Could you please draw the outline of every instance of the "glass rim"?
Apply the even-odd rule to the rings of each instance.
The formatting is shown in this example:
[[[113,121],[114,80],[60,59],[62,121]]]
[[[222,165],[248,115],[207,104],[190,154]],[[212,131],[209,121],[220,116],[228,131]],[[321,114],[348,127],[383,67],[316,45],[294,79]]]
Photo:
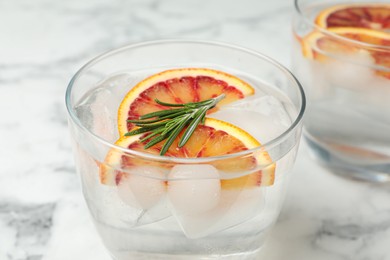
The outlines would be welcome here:
[[[153,160],[160,161],[180,163],[201,163],[225,159],[247,155],[259,151],[264,150],[264,148],[271,149],[284,141],[302,121],[306,105],[306,97],[302,86],[295,76],[285,67],[273,59],[265,55],[253,50],[231,44],[216,41],[194,40],[172,39],[167,39],[165,40],[145,41],[126,45],[103,53],[95,57],[80,68],[71,79],[67,87],[65,95],[65,101],[68,114],[77,127],[90,136],[96,141],[110,148],[123,152],[123,153]],[[116,145],[99,136],[87,129],[79,119],[71,103],[71,95],[74,84],[83,73],[92,66],[105,58],[110,56],[116,53],[135,48],[161,44],[170,44],[168,43],[183,44],[190,44],[211,45],[234,49],[257,57],[276,67],[287,77],[290,82],[293,82],[298,90],[300,99],[300,107],[297,115],[294,121],[290,123],[289,127],[276,137],[260,145],[253,148],[235,153],[217,156],[196,158],[183,158],[155,155],[143,152],[136,151]]]
[[[390,52],[390,46],[380,45],[368,43],[363,42],[355,40],[339,35],[335,33],[331,32],[325,28],[321,27],[314,23],[314,21],[306,16],[302,10],[301,5],[302,0],[294,0],[294,9],[295,11],[301,18],[305,23],[317,31],[324,34],[346,42],[355,45],[362,46],[363,48],[376,49],[383,51]],[[369,4],[366,2],[354,2],[348,4],[352,5],[365,4]],[[344,3],[347,4],[349,3]]]

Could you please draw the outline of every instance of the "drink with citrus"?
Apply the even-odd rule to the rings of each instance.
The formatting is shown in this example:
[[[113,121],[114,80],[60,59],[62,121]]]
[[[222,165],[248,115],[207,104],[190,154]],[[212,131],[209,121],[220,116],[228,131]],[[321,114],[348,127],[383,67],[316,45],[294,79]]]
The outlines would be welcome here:
[[[293,70],[302,83],[308,95],[308,111],[305,123],[305,137],[317,158],[332,170],[340,174],[350,177],[375,181],[390,181],[390,32],[390,3],[383,1],[366,1],[361,3],[354,1],[346,1],[338,2],[297,0],[294,22],[294,35],[292,55]]]
[[[145,257],[171,259],[178,257],[189,259],[230,257],[239,259],[254,258],[264,242],[266,235],[278,216],[296,154],[300,132],[300,122],[304,108],[304,96],[299,84],[289,72],[273,61],[256,53],[230,46],[212,43],[178,41],[164,41],[130,46],[106,54],[90,62],[72,80],[67,93],[67,102],[70,118],[70,128],[74,143],[76,163],[82,182],[83,192],[95,224],[104,244],[115,259],[135,259]]]

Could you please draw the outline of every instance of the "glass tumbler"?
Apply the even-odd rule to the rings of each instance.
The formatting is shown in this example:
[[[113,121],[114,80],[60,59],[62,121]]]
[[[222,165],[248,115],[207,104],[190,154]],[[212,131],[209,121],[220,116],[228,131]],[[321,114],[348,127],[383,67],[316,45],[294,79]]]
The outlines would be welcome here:
[[[327,11],[331,12],[342,6],[346,8],[352,8],[363,5],[367,6],[384,5],[390,10],[389,2],[379,0],[359,2],[360,1],[295,0],[295,10],[293,26],[292,70],[302,84],[307,94],[307,111],[304,124],[304,136],[310,147],[313,155],[320,163],[335,173],[347,177],[376,182],[386,182],[390,180],[390,35],[385,28],[380,29],[378,24],[365,25],[371,28],[359,28],[347,23],[347,19],[340,14],[335,18],[326,15]],[[342,26],[323,26],[321,21],[344,23]],[[349,16],[354,15],[353,11],[347,11]]]
[[[280,211],[297,152],[301,130],[301,122],[305,106],[305,97],[300,84],[290,72],[272,59],[256,52],[222,43],[166,40],[131,45],[105,53],[92,60],[79,70],[71,80],[66,93],[69,124],[77,170],[81,179],[83,193],[93,221],[104,244],[113,258],[118,260],[151,258],[156,259],[219,259],[226,256],[232,259],[253,259],[263,244],[267,233],[275,222]],[[255,90],[257,94],[225,106],[208,116],[229,122],[247,131],[261,143],[255,147],[219,156],[191,158],[180,158],[155,155],[120,146],[114,143],[119,137],[117,131],[117,112],[120,102],[130,89],[146,76],[168,69],[190,67],[217,69],[234,75],[248,82]],[[240,167],[250,160],[250,167]],[[223,185],[230,182],[241,184],[228,186]],[[103,182],[102,171],[106,174]],[[120,158],[114,162],[110,158]],[[125,164],[130,161],[134,164]]]

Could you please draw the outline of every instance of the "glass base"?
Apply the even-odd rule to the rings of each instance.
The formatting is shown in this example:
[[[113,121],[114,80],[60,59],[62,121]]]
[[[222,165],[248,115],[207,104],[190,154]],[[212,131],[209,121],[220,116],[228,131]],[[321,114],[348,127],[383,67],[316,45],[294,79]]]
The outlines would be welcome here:
[[[196,239],[189,239],[185,238],[182,232],[175,232],[169,224],[169,218],[164,221],[152,224],[145,225],[144,229],[136,228],[132,230],[120,229],[95,221],[96,226],[108,251],[113,259],[118,260],[155,259],[170,259],[174,260],[179,259],[203,259],[207,260],[218,259],[234,260],[249,259],[257,259],[260,250],[264,244],[266,236],[271,226],[268,226],[265,230],[251,234],[242,230],[242,234],[238,233],[229,234],[227,230],[220,232],[222,234]],[[172,231],[161,229],[165,226],[168,230],[169,226]],[[155,225],[159,223],[160,229]]]
[[[117,260],[142,260],[146,259],[163,260],[213,260],[217,259],[228,260],[253,260],[257,259],[261,248],[257,250],[243,253],[243,252],[237,254],[219,255],[188,255],[156,254],[150,253],[128,252],[116,252],[115,255],[111,255],[112,259]]]
[[[374,162],[368,163],[350,156],[346,153],[342,153],[338,150],[333,150],[325,143],[320,141],[306,132],[304,134],[304,138],[310,148],[311,153],[320,164],[334,173],[341,176],[358,180],[380,183],[390,182],[390,161],[377,163]]]

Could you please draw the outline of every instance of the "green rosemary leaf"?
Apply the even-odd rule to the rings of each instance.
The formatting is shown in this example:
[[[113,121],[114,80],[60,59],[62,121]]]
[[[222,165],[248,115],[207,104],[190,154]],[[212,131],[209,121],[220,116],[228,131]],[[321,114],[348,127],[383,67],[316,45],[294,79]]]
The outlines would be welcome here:
[[[162,110],[154,112],[153,112],[140,116],[140,119],[147,119],[157,117],[159,117],[183,111],[183,109],[169,109],[167,110]]]
[[[130,136],[137,135],[143,133],[149,132],[153,130],[155,128],[142,127],[144,128],[138,128],[129,132],[124,135],[126,136]]]
[[[144,149],[147,149],[162,141],[167,138],[169,138],[165,135],[159,135],[159,136],[153,139],[147,143],[144,147]]]
[[[201,124],[203,124],[204,126],[206,118],[206,114],[205,113],[202,117]]]
[[[156,103],[164,106],[173,107],[183,107],[186,105],[184,104],[176,104],[168,103],[161,101],[157,99],[155,99],[155,101]]]
[[[159,117],[155,119],[149,120],[127,120],[127,122],[133,123],[137,125],[140,124],[149,124],[161,121],[164,119],[171,119],[184,114],[187,112],[182,110],[180,111],[175,113],[169,114],[165,116]]]
[[[207,100],[206,100],[198,102],[193,102],[185,103],[184,106],[187,107],[193,108],[196,107],[194,108],[201,106],[206,106],[212,103],[213,101],[213,99],[209,99]]]
[[[181,124],[181,122],[185,121],[190,119],[191,115],[186,114],[179,117],[173,119],[166,124],[166,128],[163,133],[164,134],[165,134],[172,131],[173,130]]]
[[[144,142],[149,140],[147,144],[143,147],[147,149],[160,142],[166,139],[166,140],[160,152],[161,155],[164,155],[177,137],[184,128],[188,126],[179,142],[179,147],[184,146],[194,132],[196,128],[201,122],[204,125],[207,111],[212,108],[221,100],[225,97],[225,94],[221,94],[220,96],[199,102],[193,102],[182,104],[172,104],[160,101],[156,98],[155,100],[158,104],[169,107],[180,107],[175,109],[170,109],[153,112],[142,116],[137,120],[129,120],[127,121],[134,124],[140,128],[138,128],[125,134],[125,136],[135,135],[144,133],[148,133],[139,141]]]
[[[208,109],[206,107],[202,109],[195,115],[195,118],[189,125],[183,134],[183,135],[178,145],[178,147],[183,147],[192,135],[198,125],[202,120]]]
[[[140,139],[140,142],[144,142],[149,139],[153,137],[162,133],[164,129],[165,128],[160,128],[158,129],[151,132],[151,133]]]
[[[172,144],[173,142],[182,130],[187,124],[189,122],[190,118],[188,117],[187,119],[181,122],[180,123],[172,132],[172,133],[168,138],[166,142],[163,146],[160,152],[160,155],[164,155],[169,148]]]

